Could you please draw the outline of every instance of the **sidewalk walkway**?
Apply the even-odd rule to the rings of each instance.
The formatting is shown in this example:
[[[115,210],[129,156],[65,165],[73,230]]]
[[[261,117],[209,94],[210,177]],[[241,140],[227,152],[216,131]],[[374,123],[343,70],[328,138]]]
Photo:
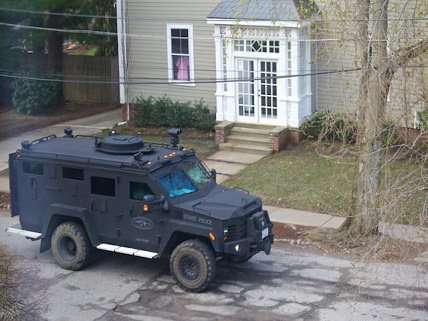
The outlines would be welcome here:
[[[8,154],[19,148],[22,141],[26,139],[30,141],[41,137],[53,134],[59,135],[63,135],[63,131],[65,127],[72,127],[76,134],[89,135],[98,133],[101,129],[110,128],[116,123],[121,121],[121,111],[119,108],[115,110],[88,117],[54,125],[24,133],[20,135],[8,138],[0,141],[0,173],[7,170],[8,166]]]
[[[295,225],[320,228],[336,229],[340,229],[346,222],[346,218],[331,215],[299,210],[269,206],[263,206],[269,213],[270,218],[273,222],[291,225]]]

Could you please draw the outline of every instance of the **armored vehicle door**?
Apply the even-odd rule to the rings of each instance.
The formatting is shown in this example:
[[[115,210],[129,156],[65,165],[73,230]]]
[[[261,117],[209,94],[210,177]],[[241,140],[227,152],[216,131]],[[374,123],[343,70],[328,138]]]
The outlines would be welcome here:
[[[118,192],[122,183],[121,178],[113,173],[109,173],[104,171],[90,170],[89,181],[90,187],[89,206],[89,210],[91,214],[91,222],[94,226],[100,241],[118,246],[118,239],[120,239],[120,230],[118,226],[121,218],[125,212],[123,205],[120,201],[120,196]]]
[[[162,224],[164,214],[161,209],[160,196],[145,178],[136,176],[138,177],[128,177],[122,186],[126,194],[126,204],[127,210],[126,215],[122,218],[120,223],[121,233],[121,245],[132,248],[141,249],[153,252],[158,252],[160,240],[159,237],[159,224]],[[148,201],[150,199],[153,201]]]

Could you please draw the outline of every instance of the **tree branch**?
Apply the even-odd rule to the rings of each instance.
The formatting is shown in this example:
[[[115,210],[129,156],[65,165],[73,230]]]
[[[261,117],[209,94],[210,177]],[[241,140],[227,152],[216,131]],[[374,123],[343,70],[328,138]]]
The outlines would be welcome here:
[[[392,71],[394,72],[406,64],[411,60],[427,52],[428,52],[428,38],[423,39],[415,44],[407,47],[396,50],[392,55]]]

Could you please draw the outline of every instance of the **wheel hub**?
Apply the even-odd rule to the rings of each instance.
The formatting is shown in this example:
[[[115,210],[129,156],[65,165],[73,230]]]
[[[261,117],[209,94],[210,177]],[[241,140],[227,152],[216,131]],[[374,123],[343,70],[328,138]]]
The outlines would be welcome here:
[[[68,237],[63,237],[60,242],[60,253],[63,258],[67,260],[72,260],[76,255],[77,249],[76,244],[72,238]]]
[[[201,267],[198,261],[195,257],[187,255],[185,255],[180,259],[179,266],[181,274],[187,279],[192,281],[197,279],[200,274]]]

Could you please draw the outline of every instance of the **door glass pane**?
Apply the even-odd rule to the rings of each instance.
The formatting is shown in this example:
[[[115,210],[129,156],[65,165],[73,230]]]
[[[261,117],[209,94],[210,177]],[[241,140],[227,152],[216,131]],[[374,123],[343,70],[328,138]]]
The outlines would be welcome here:
[[[115,180],[110,178],[101,177],[97,177],[93,176],[92,178],[91,176],[91,194],[101,195],[105,196],[109,196],[111,197],[115,196]]]
[[[238,89],[238,102],[239,106],[238,110],[239,112],[239,116],[254,117],[255,113],[255,94],[254,77],[255,79],[254,70],[254,61],[249,60],[237,59],[237,72],[239,76]]]
[[[277,107],[278,109],[277,100],[277,79],[276,81],[277,73],[277,63],[273,61],[260,61],[260,68],[261,70],[265,69],[263,73],[261,73],[260,91],[261,97],[260,101],[261,115],[262,118],[277,118]]]
[[[144,200],[144,197],[148,195],[154,195],[154,194],[150,188],[146,183],[136,182],[130,182],[129,188],[130,196],[129,194],[130,199],[134,200],[138,200],[140,201]]]

